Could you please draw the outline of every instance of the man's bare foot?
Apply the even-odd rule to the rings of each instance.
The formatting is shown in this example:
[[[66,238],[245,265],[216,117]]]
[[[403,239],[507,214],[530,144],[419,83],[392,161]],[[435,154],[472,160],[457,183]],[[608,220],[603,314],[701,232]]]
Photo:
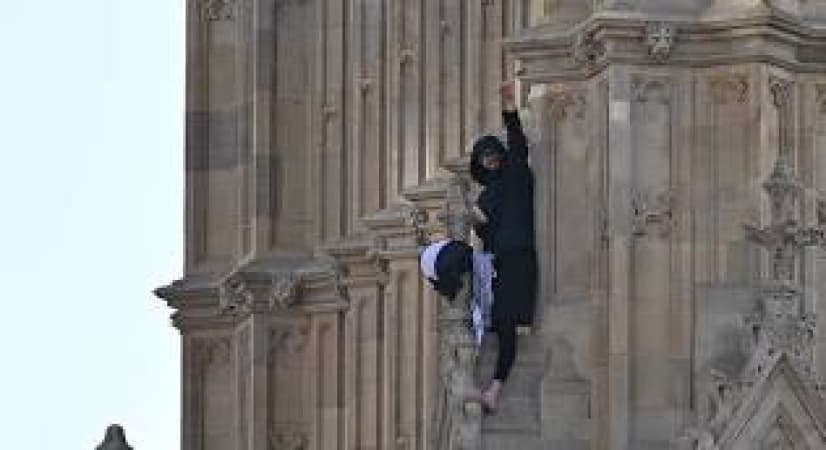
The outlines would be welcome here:
[[[500,380],[493,380],[490,385],[481,395],[481,404],[485,413],[492,414],[497,411],[499,398],[502,390],[503,384]]]

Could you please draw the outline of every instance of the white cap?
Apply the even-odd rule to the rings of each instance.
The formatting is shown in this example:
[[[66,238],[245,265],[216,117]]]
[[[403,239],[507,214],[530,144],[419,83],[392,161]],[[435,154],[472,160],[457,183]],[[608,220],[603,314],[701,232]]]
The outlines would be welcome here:
[[[420,266],[423,273],[426,277],[435,281],[438,279],[435,268],[436,260],[443,247],[449,243],[449,240],[442,240],[431,244],[425,248],[420,257]]]

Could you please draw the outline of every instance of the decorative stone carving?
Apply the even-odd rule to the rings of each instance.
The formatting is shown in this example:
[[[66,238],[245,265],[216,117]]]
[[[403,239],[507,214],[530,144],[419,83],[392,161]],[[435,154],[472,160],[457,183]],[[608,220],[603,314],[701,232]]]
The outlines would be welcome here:
[[[792,96],[792,83],[793,82],[772,76],[769,80],[769,88],[773,103],[778,108],[784,108],[790,105]]]
[[[802,314],[800,290],[795,281],[795,269],[797,254],[805,247],[826,245],[826,234],[821,226],[805,228],[798,225],[796,209],[801,188],[787,160],[782,156],[778,158],[770,179],[763,186],[771,200],[771,224],[763,229],[750,224],[745,227],[749,239],[770,250],[772,267],[770,284],[763,291],[762,310],[746,320],[754,336],[752,361],[749,366],[750,376],[757,377],[781,353],[786,353],[796,370],[805,378],[813,377],[812,362],[813,358],[814,322],[813,317]]]
[[[591,31],[587,31],[577,35],[573,46],[573,52],[572,56],[575,65],[580,66],[594,66],[605,54],[605,44],[596,38],[595,33]]]
[[[123,428],[119,425],[110,425],[107,429],[102,443],[96,447],[96,450],[132,450],[132,447],[127,442]]]
[[[677,30],[675,26],[664,22],[652,22],[647,24],[645,31],[645,42],[648,48],[648,56],[657,61],[661,62],[669,58],[672,52],[674,42]]]
[[[219,306],[223,312],[234,312],[247,305],[254,303],[254,295],[246,283],[240,276],[234,275],[227,278],[219,287]]]
[[[801,188],[786,158],[781,154],[769,179],[763,185],[771,201],[771,223],[764,228],[751,224],[745,226],[748,239],[769,249],[772,269],[769,280],[765,280],[759,300],[759,307],[756,312],[744,318],[744,334],[748,336],[749,363],[734,377],[712,369],[708,380],[702,384],[705,393],[700,402],[700,427],[689,434],[695,440],[695,449],[716,448],[731,448],[732,441],[740,439],[739,433],[753,414],[758,402],[764,400],[777,374],[787,373],[804,385],[803,391],[817,392],[820,386],[814,368],[814,317],[803,313],[801,289],[795,278],[797,256],[803,247],[825,244],[822,227],[803,228],[798,225],[796,208]],[[780,419],[784,415],[778,414],[778,421],[765,432],[764,437],[754,436],[761,444],[760,448],[798,448],[797,441],[791,441],[793,421]],[[778,88],[779,103],[783,104],[783,88]],[[787,401],[800,401],[797,397]]]
[[[399,54],[399,64],[403,66],[407,65],[413,62],[417,53],[411,49],[402,49]]]
[[[584,92],[576,90],[565,89],[548,94],[550,115],[555,122],[560,122],[572,117],[580,120],[585,118],[587,102]]]
[[[674,225],[673,215],[674,203],[674,198],[671,192],[664,192],[657,195],[653,198],[647,193],[636,191],[632,191],[631,198],[631,203],[633,211],[632,222],[632,235],[639,237],[655,234],[660,237],[665,237],[669,235]]]
[[[302,286],[307,285],[308,289],[319,283],[332,284],[341,299],[346,298],[342,283],[340,270],[336,265],[325,261],[316,261],[310,264],[288,268],[284,266],[241,268],[227,277],[218,287],[218,301],[221,311],[226,314],[235,315],[256,312],[284,311],[296,305],[303,292]]]
[[[291,272],[285,272],[281,273],[276,273],[273,277],[270,295],[270,308],[278,307],[282,309],[286,309],[293,305],[297,302],[301,279]]]
[[[209,367],[213,365],[223,365],[229,363],[230,355],[231,341],[229,337],[207,337],[205,338],[194,338],[192,341],[192,350],[196,366],[201,369]]]
[[[632,77],[632,92],[635,100],[639,102],[644,103],[657,99],[664,104],[670,104],[672,97],[673,84],[671,79],[667,77],[648,76],[636,75]]]
[[[747,102],[749,91],[749,83],[747,75],[721,75],[709,77],[708,81],[711,98],[714,104],[725,105],[735,102],[740,104]]]
[[[270,363],[278,362],[279,355],[285,355],[289,358],[302,353],[305,349],[310,336],[311,322],[309,316],[306,317],[293,319],[292,323],[283,327],[277,327],[270,331]]]
[[[815,384],[813,368],[813,358],[815,322],[813,316],[800,313],[800,294],[784,285],[774,289],[766,288],[763,300],[762,310],[747,318],[746,322],[753,337],[753,356],[745,374],[747,378],[754,379],[762,375],[778,356],[781,353],[786,353],[790,361],[801,376]]]
[[[269,450],[307,450],[309,443],[306,433],[300,430],[295,426],[286,426],[270,433],[269,444]]]
[[[441,437],[437,448],[476,449],[481,448],[481,406],[470,399],[479,394],[474,381],[474,372],[478,350],[473,336],[467,325],[470,319],[471,283],[466,274],[460,291],[452,302],[441,301],[438,317],[439,337],[440,371],[444,380],[444,388],[441,394],[441,416],[437,422],[442,429],[436,434]],[[449,238],[467,240],[470,233],[470,210],[468,194],[469,186],[466,177],[454,176],[448,187],[445,215]]]
[[[802,448],[806,448],[802,434],[800,430],[791,418],[788,412],[782,405],[778,405],[777,409],[773,414],[775,417],[771,425],[759,439],[760,443],[758,450],[796,450]]]
[[[211,22],[235,20],[238,14],[240,8],[241,0],[200,0],[199,6],[200,8],[200,16],[203,21]]]
[[[779,153],[782,158],[788,159],[792,157],[793,145],[793,134],[791,128],[794,115],[793,96],[793,82],[772,76],[769,79],[769,88],[772,100],[774,105],[777,109],[778,115],[778,125]]]
[[[769,249],[772,256],[772,281],[791,281],[794,275],[795,254],[805,246],[824,245],[824,229],[819,227],[805,228],[800,227],[795,217],[797,200],[801,192],[801,187],[795,176],[791,167],[782,155],[778,159],[770,178],[763,186],[767,192],[771,203],[772,224],[764,229],[751,223],[745,226],[748,238]]]

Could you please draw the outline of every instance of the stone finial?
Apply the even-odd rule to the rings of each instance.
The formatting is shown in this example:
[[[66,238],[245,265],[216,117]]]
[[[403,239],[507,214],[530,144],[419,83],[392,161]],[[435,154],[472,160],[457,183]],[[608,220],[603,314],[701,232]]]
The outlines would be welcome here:
[[[98,447],[97,445],[96,450],[133,450],[126,440],[123,428],[119,425],[111,425],[107,428],[103,442]]]

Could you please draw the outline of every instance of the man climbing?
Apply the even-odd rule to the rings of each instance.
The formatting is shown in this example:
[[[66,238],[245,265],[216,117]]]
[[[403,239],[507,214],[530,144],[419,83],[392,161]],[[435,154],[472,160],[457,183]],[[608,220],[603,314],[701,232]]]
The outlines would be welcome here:
[[[492,311],[492,327],[498,336],[499,346],[495,372],[491,382],[481,395],[482,406],[489,412],[495,412],[503,386],[509,375],[516,357],[516,326],[532,325],[534,317],[537,271],[534,231],[534,177],[528,162],[528,146],[516,108],[513,81],[507,81],[500,88],[503,120],[507,131],[506,146],[498,137],[489,135],[481,137],[474,142],[469,170],[473,179],[484,187],[474,208],[476,219],[475,230],[486,250],[494,254],[495,279],[493,285],[494,299]]]

